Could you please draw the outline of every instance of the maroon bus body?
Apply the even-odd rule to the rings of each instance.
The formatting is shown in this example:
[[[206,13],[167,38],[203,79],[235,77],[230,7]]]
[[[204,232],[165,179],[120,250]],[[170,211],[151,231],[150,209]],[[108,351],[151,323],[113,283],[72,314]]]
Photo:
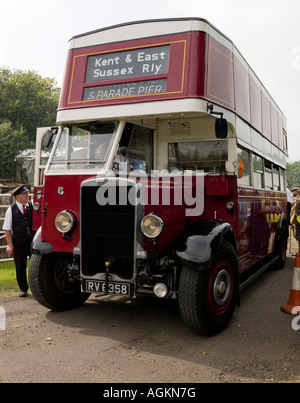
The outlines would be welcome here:
[[[261,260],[273,251],[277,240],[278,222],[276,218],[282,214],[287,215],[286,195],[284,193],[265,190],[257,190],[253,196],[253,191],[242,188],[238,190],[236,181],[236,177],[225,175],[221,177],[205,177],[205,188],[204,211],[201,216],[186,218],[185,213],[185,205],[180,206],[146,205],[144,213],[146,215],[152,212],[161,217],[165,225],[165,229],[160,237],[158,246],[160,254],[189,226],[200,220],[218,220],[229,223],[235,231],[238,251],[238,256],[244,256],[245,251],[249,252],[247,260],[243,257],[240,261],[240,271],[243,272]],[[57,214],[68,206],[68,210],[72,212],[80,223],[80,186],[83,181],[87,180],[90,176],[48,176],[44,186],[43,193],[44,202],[43,206],[47,212],[46,216],[34,213],[34,224],[36,231],[41,224],[42,231],[41,236],[42,240],[50,243],[53,247],[53,252],[65,251],[71,253],[78,243],[80,238],[80,229],[78,225],[73,233],[71,238],[67,240],[57,236],[57,230],[55,226],[55,218]],[[143,244],[146,251],[153,252],[153,242],[146,237]],[[234,210],[227,211],[226,205],[229,201],[234,202]],[[58,188],[64,188],[64,193],[59,195]],[[68,197],[66,201],[66,195],[72,194],[72,198]],[[235,202],[238,196],[239,203]]]

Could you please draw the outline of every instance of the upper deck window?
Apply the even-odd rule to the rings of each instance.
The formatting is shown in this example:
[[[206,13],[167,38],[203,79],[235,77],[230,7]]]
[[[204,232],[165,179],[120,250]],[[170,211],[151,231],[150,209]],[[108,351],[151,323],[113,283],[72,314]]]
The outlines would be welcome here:
[[[110,150],[116,129],[117,125],[113,122],[105,123],[94,123],[96,122],[84,125],[72,126],[63,128],[58,142],[56,146],[52,160],[48,169],[85,169],[102,168],[104,165]]]
[[[168,167],[169,171],[179,170],[183,171],[186,170],[210,172],[225,172],[225,165],[228,158],[228,144],[226,140],[218,140],[216,141],[205,141],[193,142],[173,143],[169,143],[168,148]]]

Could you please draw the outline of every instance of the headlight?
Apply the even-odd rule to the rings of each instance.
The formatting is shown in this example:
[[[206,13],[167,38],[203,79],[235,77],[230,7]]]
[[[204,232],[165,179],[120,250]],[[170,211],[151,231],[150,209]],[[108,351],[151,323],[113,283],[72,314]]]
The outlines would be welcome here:
[[[56,217],[55,221],[55,225],[58,231],[65,233],[72,231],[74,229],[76,222],[75,216],[70,212],[68,211],[62,211],[64,212],[60,212]]]
[[[34,202],[36,203],[33,203],[33,210],[38,211],[40,207],[40,204],[38,202]]]
[[[228,210],[229,210],[233,209],[234,205],[234,203],[230,201],[228,202],[227,202],[226,206]]]
[[[158,236],[159,236],[163,229],[163,222],[158,216],[152,214],[145,216],[142,220],[141,224],[141,228],[144,235],[150,238],[154,238]]]

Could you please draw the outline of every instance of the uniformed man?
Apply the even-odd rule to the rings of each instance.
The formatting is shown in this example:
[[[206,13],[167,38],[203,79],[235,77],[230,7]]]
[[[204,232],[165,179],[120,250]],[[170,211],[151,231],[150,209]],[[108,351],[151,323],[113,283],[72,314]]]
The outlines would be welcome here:
[[[27,257],[31,256],[30,247],[33,236],[32,225],[32,204],[29,200],[29,191],[25,185],[22,185],[13,190],[12,195],[15,196],[16,200],[8,209],[6,213],[3,228],[5,232],[7,243],[7,247],[6,251],[8,256],[13,256],[16,269],[16,276],[20,291],[19,296],[22,297],[27,297],[28,286],[26,269],[27,267]]]
[[[291,213],[290,220],[292,227],[293,235],[297,242],[298,253],[300,253],[300,189],[297,187],[293,187],[291,190],[293,197],[293,199],[291,205]]]

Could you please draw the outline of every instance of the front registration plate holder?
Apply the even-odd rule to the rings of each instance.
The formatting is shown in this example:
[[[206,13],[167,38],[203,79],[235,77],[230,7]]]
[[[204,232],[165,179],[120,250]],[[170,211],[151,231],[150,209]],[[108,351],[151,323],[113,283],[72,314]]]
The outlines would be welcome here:
[[[131,290],[130,283],[114,282],[108,282],[108,290],[106,293],[106,282],[104,281],[90,280],[86,280],[86,279],[82,281],[82,291],[86,292],[106,294],[124,296],[130,296],[131,294]]]

